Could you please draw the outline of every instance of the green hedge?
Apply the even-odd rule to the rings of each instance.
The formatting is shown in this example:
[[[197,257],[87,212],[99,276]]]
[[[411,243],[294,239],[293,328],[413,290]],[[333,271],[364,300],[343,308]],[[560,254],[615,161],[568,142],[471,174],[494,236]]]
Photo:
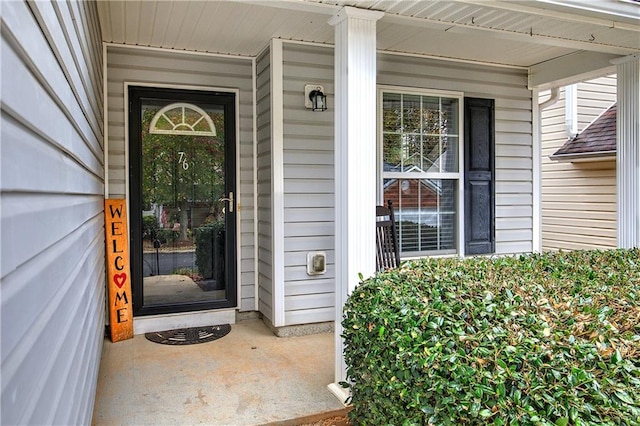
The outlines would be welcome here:
[[[156,237],[161,244],[169,244],[178,241],[180,235],[180,231],[175,231],[171,229],[157,229],[156,233]]]
[[[350,415],[353,423],[371,425],[468,425],[479,424],[514,425],[640,425],[640,250],[636,250],[587,251],[499,258],[443,259],[424,259],[378,275],[358,285],[346,303],[343,322],[348,379],[351,384],[353,410]]]
[[[157,236],[157,232],[159,228],[158,224],[157,219],[154,214],[150,216],[143,216],[142,221],[142,239],[144,240],[153,241]]]
[[[197,269],[204,279],[214,279],[221,284],[224,282],[224,257],[225,237],[224,220],[206,224],[195,229],[195,240],[196,248],[195,252]]]

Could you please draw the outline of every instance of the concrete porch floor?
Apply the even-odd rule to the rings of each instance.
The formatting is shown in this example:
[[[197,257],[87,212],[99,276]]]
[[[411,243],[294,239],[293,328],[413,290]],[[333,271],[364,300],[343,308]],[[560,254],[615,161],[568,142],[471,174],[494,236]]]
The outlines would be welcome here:
[[[340,401],[328,391],[327,385],[334,381],[334,334],[326,333],[296,337],[276,337],[260,320],[252,319],[233,324],[229,334],[217,340],[201,344],[181,346],[163,345],[149,341],[142,335],[115,344],[105,339],[102,353],[93,419],[93,425],[166,425],[200,424],[217,425],[258,425],[322,413],[344,408]]]

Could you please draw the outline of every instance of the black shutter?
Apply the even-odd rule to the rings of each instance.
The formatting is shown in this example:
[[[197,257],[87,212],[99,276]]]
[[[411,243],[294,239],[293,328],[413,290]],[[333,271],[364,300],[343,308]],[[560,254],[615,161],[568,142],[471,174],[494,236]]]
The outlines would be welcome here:
[[[465,225],[465,255],[493,253],[495,236],[494,177],[494,99],[465,98],[464,113],[465,144],[464,153],[464,179],[465,201],[464,209]]]

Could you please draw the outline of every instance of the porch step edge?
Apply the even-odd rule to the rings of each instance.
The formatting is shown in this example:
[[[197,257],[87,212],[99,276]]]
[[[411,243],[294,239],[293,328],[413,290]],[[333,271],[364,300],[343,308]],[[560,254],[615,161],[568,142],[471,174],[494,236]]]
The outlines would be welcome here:
[[[348,425],[347,418],[348,412],[351,411],[352,407],[347,407],[345,408],[321,413],[287,420],[268,423],[262,426],[281,426],[320,425],[327,425],[329,424],[337,426]]]
[[[327,333],[333,333],[335,329],[333,321],[304,324],[291,325],[278,327],[274,326],[268,318],[263,317],[263,321],[277,337],[297,337],[316,334]]]

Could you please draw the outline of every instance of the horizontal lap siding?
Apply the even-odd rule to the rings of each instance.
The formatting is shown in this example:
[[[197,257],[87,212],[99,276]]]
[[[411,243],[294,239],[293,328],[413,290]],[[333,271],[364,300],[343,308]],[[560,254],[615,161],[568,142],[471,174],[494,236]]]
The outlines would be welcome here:
[[[271,98],[270,75],[270,51],[266,50],[256,59],[256,71],[257,79],[256,83],[257,113],[257,195],[258,203],[257,207],[258,213],[258,289],[259,311],[273,323],[273,263],[272,234],[272,199],[271,195],[272,187],[271,126]]]
[[[293,43],[284,43],[283,58],[284,82],[284,197],[285,317],[287,325],[311,322],[334,320],[334,299],[335,277],[334,241],[333,94],[333,49]],[[463,91],[466,96],[496,99],[496,249],[499,254],[532,251],[533,206],[531,93],[527,88],[527,75],[524,71],[380,54],[378,58],[378,84],[416,88]],[[304,107],[304,84],[322,84],[328,99],[329,110],[323,113],[313,112]],[[306,256],[309,251],[327,251],[327,271],[324,275],[310,276],[306,274]]]
[[[125,197],[128,166],[125,157],[125,131],[124,82],[153,85],[178,86],[194,86],[235,89],[239,90],[239,131],[238,135],[239,173],[237,177],[238,223],[240,235],[239,241],[241,257],[238,261],[241,283],[239,306],[242,311],[254,310],[254,206],[253,183],[253,111],[252,62],[248,59],[233,57],[222,57],[186,54],[176,52],[109,46],[107,53],[107,67],[109,158],[109,197]]]
[[[542,241],[544,250],[566,250],[616,247],[616,169],[615,160],[588,162],[559,162],[550,160],[549,156],[556,152],[567,140],[565,120],[565,90],[561,88],[559,101],[542,112]],[[616,82],[615,75],[577,83],[578,113],[578,130],[582,131],[616,100]]]
[[[334,118],[333,73],[333,48],[290,43],[284,43],[283,51],[284,165],[284,299],[286,325],[330,321],[334,320],[335,291],[334,246],[334,171],[333,122]],[[318,84],[324,86],[329,108],[326,112],[314,112],[304,106],[304,88],[306,84]],[[307,252],[325,251],[327,255],[327,269],[326,274],[311,276],[306,273]]]
[[[104,329],[104,233],[103,202],[102,51],[97,11],[93,2],[27,2],[15,1],[2,4],[2,93],[0,165],[1,292],[2,378],[0,424],[87,424],[91,422]]]
[[[488,98],[495,99],[495,151],[496,253],[503,254],[533,251],[533,232],[532,135],[531,93],[527,88],[527,75],[525,71],[463,63],[448,62],[429,59],[382,54],[378,56],[378,84],[411,88],[432,89],[463,92],[466,97]]]

